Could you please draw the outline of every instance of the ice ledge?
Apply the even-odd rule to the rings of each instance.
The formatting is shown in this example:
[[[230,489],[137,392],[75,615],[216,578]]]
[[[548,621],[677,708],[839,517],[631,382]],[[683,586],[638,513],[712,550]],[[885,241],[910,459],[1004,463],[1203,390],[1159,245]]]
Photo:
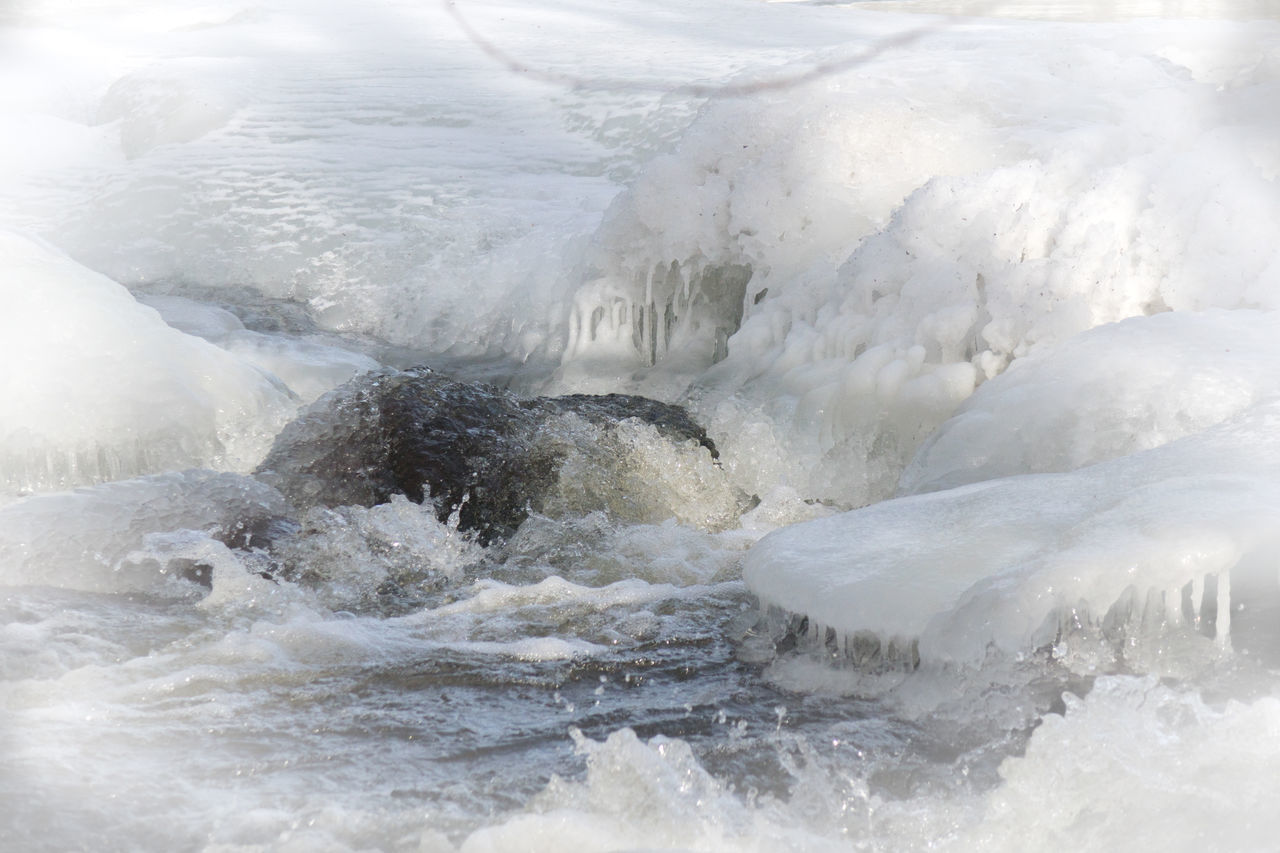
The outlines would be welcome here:
[[[1280,546],[1280,404],[1272,400],[1227,424],[1155,449],[1062,474],[1020,476],[883,502],[855,511],[786,528],[762,539],[744,561],[744,580],[763,603],[833,630],[837,637],[916,638],[921,661],[979,666],[992,654],[1023,655],[1060,642],[1074,620],[1082,631],[1125,625],[1125,635],[1146,625],[1185,625],[1197,633],[1209,627],[1225,643],[1232,633],[1231,616],[1263,609],[1276,596]],[[1254,630],[1250,642],[1268,645],[1265,635]]]

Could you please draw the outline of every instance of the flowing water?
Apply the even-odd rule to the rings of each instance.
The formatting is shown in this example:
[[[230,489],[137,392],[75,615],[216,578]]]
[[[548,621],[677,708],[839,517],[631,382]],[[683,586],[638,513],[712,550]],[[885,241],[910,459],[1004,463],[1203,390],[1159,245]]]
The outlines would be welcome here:
[[[1280,23],[1269,2],[819,2],[584,0],[85,2],[19,0],[0,7],[0,839],[3,850],[291,851],[1272,849],[1280,830],[1274,799],[1280,744]],[[504,524],[477,529],[480,468],[461,507],[414,503],[398,493],[345,504],[279,478],[295,459],[333,495],[360,491],[336,458],[383,459],[389,438],[350,402],[364,381],[425,363],[461,398],[506,401],[469,427],[501,450]],[[529,403],[535,396],[632,393],[684,406],[716,444],[579,403]]]

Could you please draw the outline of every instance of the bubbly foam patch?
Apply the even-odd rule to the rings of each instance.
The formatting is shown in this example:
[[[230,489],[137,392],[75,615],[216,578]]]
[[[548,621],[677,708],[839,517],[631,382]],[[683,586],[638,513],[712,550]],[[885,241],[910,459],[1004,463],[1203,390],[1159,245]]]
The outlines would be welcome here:
[[[644,743],[630,729],[622,729],[600,744],[574,732],[577,749],[587,758],[587,779],[580,783],[555,778],[528,812],[474,833],[461,844],[461,853],[561,850],[566,843],[581,850],[662,849],[766,850],[781,849],[843,850],[841,843],[764,810],[753,810],[705,770],[684,741],[659,737]]]
[[[1097,851],[1127,845],[1135,839],[1166,849],[1190,849],[1202,842],[1190,840],[1211,832],[1211,844],[1226,849],[1262,849],[1270,844],[1280,826],[1266,803],[1264,791],[1278,759],[1275,734],[1280,727],[1280,704],[1272,697],[1214,707],[1195,695],[1147,678],[1100,678],[1086,699],[1067,695],[1065,716],[1048,715],[1032,736],[1024,756],[1008,758],[1001,767],[1002,786],[987,795],[982,823],[956,836],[944,849],[1026,850],[1067,844]],[[1230,796],[1207,796],[1206,786],[1233,791]]]
[[[566,454],[551,494],[544,500],[543,513],[553,516],[579,515],[599,509],[617,522],[657,524],[671,518],[683,525],[714,531],[734,526],[740,513],[750,506],[750,498],[733,485],[707,452],[696,440],[675,441],[662,436],[657,428],[636,418],[626,419],[608,429],[588,424],[576,417],[556,418],[538,434],[540,442],[548,440],[561,446]]]
[[[368,508],[359,506],[317,507],[309,510],[301,517],[301,529],[296,536],[281,542],[273,554],[281,563],[284,575],[314,587],[325,604],[335,610],[371,608],[382,598],[411,600],[460,579],[465,571],[482,559],[483,549],[453,526],[438,521],[432,504],[416,504],[397,494],[389,502]]]

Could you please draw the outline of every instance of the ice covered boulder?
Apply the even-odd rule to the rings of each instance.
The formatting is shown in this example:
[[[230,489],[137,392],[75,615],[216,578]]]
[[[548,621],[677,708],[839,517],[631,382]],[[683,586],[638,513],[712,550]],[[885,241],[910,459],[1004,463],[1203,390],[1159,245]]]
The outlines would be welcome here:
[[[322,397],[282,432],[258,471],[260,478],[278,488],[298,506],[376,505],[402,494],[417,502],[432,500],[442,521],[456,513],[460,529],[475,529],[482,542],[511,534],[532,511],[563,513],[605,510],[629,519],[648,521],[676,517],[694,524],[721,526],[736,517],[744,497],[729,485],[713,462],[717,451],[705,431],[680,407],[640,397],[621,395],[521,398],[491,385],[452,382],[424,368],[368,373]]]
[[[601,220],[573,307],[559,378],[566,389],[582,390],[601,377],[612,387],[684,399],[723,440],[726,463],[746,489],[760,491],[781,480],[809,495],[853,507],[890,497],[917,448],[975,389],[1013,364],[1097,326],[1161,312],[1278,307],[1277,112],[1258,105],[1276,103],[1280,92],[1271,43],[1244,38],[1223,52],[1198,32],[1116,30],[1103,39],[1023,43],[1002,31],[966,30],[931,34],[929,64],[908,51],[876,57],[876,73],[833,74],[816,84],[750,98],[713,100],[668,153],[653,159]]]
[[[123,286],[77,263],[50,246],[11,232],[0,231],[0,291],[5,309],[0,315],[0,354],[6,367],[0,377],[0,491],[7,493],[47,490],[179,468],[204,467],[243,471],[253,468],[296,405],[292,394],[271,376],[212,344],[169,327],[153,309],[140,305]]]

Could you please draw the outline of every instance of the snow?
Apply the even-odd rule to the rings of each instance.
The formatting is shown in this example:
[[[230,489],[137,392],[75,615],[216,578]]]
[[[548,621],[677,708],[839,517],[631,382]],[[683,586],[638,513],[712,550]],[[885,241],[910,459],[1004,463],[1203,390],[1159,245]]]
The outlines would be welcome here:
[[[1225,24],[1072,27],[1042,24],[1033,40],[1012,38],[1011,23],[940,23],[922,38],[928,49],[878,57],[875,73],[848,73],[791,91],[710,102],[672,153],[655,158],[614,203],[593,239],[590,272],[575,298],[560,380],[573,388],[624,384],[666,395],[693,383],[690,398],[725,433],[740,432],[744,417],[783,432],[781,472],[743,446],[744,469],[762,469],[758,491],[781,474],[804,490],[853,506],[889,496],[916,448],[972,391],[1015,361],[1101,324],[1167,311],[1276,307],[1280,254],[1270,236],[1280,227],[1280,200],[1273,187],[1280,159],[1274,104],[1280,96],[1274,44]],[[734,268],[751,270],[745,287],[712,287]],[[654,335],[655,319],[674,330]]]

